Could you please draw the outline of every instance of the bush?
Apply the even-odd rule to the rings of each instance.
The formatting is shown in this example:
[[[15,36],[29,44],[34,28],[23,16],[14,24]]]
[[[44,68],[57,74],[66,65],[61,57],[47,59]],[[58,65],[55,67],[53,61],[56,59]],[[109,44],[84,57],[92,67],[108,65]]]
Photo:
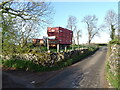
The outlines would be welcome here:
[[[120,41],[118,39],[114,39],[109,42],[111,44],[116,44],[120,45]]]
[[[77,62],[87,57],[88,56],[93,54],[98,48],[95,49],[95,48],[92,50],[88,50],[83,53],[79,54],[80,55],[76,54],[70,58],[68,59],[53,63],[55,64],[51,66],[52,65],[48,66],[43,66],[40,64],[38,65],[37,63],[27,60],[13,60],[15,59],[9,60],[2,60],[3,64],[3,67],[9,67],[9,68],[13,67],[17,69],[21,69],[33,71],[50,71],[57,70],[64,67],[68,66]]]

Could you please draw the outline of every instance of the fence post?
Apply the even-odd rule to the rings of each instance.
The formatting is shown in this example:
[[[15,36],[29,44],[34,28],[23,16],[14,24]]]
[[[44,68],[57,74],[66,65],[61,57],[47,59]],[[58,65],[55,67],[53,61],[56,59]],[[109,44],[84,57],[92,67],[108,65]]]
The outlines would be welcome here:
[[[67,46],[65,46],[65,53],[67,50]]]
[[[47,40],[47,49],[49,52],[49,46],[48,37]]]
[[[57,52],[59,52],[59,44],[57,44]]]

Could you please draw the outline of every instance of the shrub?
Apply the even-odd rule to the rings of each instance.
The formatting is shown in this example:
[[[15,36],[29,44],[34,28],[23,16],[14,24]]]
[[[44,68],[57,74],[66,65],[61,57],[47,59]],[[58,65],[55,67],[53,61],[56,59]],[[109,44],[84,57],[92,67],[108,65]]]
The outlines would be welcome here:
[[[15,59],[9,60],[2,60],[3,66],[6,67],[13,67],[17,69],[21,69],[35,71],[48,71],[57,70],[64,67],[68,66],[81,60],[88,56],[93,54],[97,49],[97,48],[92,49],[94,50],[88,50],[83,53],[79,54],[75,53],[74,54],[71,58],[56,62],[54,62],[54,65],[49,65],[43,66],[43,64],[37,63],[27,60],[13,60]],[[42,54],[43,58],[44,56],[44,59],[43,59],[39,57],[40,59],[38,60],[43,60],[44,63],[47,57],[45,58],[45,56],[43,54],[45,53],[40,53],[39,53],[41,57],[41,55]]]
[[[118,39],[114,39],[109,42],[111,44],[116,44],[120,45],[120,41]]]

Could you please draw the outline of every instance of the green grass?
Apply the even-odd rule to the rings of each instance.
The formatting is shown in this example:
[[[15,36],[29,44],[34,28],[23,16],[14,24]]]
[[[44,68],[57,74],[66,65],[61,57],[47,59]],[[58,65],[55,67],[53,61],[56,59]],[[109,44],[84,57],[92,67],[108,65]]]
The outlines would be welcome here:
[[[97,49],[93,50],[95,51],[87,51],[87,52],[83,54],[77,55],[75,57],[62,61],[55,64],[55,66],[51,67],[39,65],[32,62],[33,61],[25,60],[2,60],[2,63],[3,67],[7,67],[12,68],[20,69],[34,71],[42,71],[40,72],[47,71],[52,71],[60,69],[71,65],[87,57],[88,56],[93,54]]]
[[[109,42],[111,44],[116,44],[120,45],[120,40],[118,39],[114,39]]]
[[[107,61],[106,68],[106,74],[108,82],[110,82],[113,87],[118,89],[119,90],[120,90],[120,79],[119,81],[120,77],[119,75],[114,76],[110,71],[110,67],[108,62]]]

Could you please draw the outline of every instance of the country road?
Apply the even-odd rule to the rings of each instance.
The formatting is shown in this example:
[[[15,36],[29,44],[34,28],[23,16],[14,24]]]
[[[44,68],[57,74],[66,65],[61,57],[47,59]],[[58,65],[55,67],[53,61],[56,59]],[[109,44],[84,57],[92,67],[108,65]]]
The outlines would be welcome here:
[[[3,87],[9,87],[14,88],[15,86],[15,85],[13,86],[9,84],[10,82],[11,81],[7,82],[4,77],[8,76],[8,79],[14,81],[12,82],[17,84],[16,87],[19,87],[17,88],[24,86],[22,87],[32,88],[36,87],[43,88],[104,88],[105,86],[104,77],[105,63],[107,48],[105,47],[101,47],[96,53],[89,57],[81,61],[70,66],[66,68],[64,68],[60,70],[49,72],[34,72],[16,71],[3,71]]]

